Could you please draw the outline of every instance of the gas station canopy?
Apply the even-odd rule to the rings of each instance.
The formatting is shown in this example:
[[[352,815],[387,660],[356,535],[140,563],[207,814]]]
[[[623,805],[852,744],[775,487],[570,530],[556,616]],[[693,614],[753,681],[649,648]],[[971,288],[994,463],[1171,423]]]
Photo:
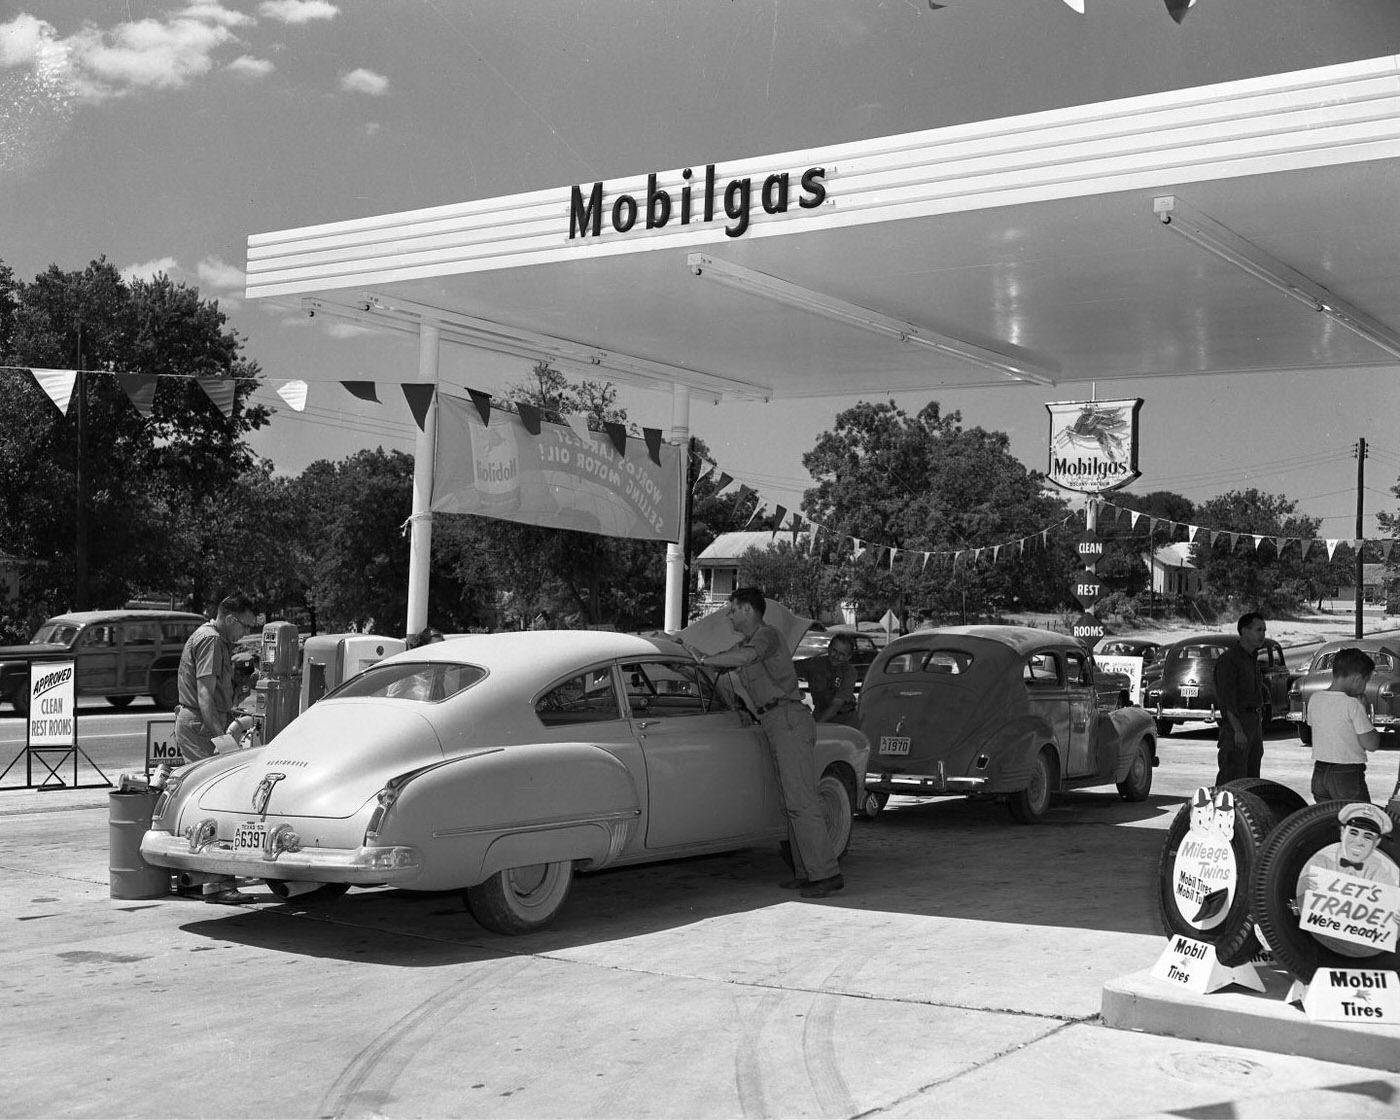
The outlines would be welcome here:
[[[1338,371],[1400,363],[1400,56],[1387,57],[820,148],[647,172],[611,180],[255,235],[249,238],[247,296],[416,335],[427,322],[447,341],[593,371],[623,383],[687,387],[695,397],[764,399],[1277,370]]]

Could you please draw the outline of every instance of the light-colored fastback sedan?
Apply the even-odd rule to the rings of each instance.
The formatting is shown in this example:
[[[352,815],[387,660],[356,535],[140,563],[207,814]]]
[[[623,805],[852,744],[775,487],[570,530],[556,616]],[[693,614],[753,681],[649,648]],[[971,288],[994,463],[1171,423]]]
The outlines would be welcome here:
[[[261,878],[280,896],[341,893],[349,886],[388,886],[425,891],[465,890],[467,904],[481,925],[505,934],[534,930],[552,921],[568,895],[574,871],[737,849],[786,838],[785,820],[765,735],[724,683],[671,640],[592,631],[535,631],[459,638],[394,655],[341,685],[289,724],[269,745],[197,762],[173,774],[140,847],[146,862],[183,871]],[[819,724],[817,754],[820,796],[835,850],[844,852],[862,793],[869,747],[859,730]]]

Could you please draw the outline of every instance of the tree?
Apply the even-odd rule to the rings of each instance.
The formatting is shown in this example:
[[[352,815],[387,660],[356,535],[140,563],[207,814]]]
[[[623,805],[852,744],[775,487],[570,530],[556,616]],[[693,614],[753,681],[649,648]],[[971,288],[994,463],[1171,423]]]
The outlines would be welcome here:
[[[1273,613],[1289,613],[1333,587],[1350,580],[1346,566],[1348,549],[1341,549],[1330,559],[1324,550],[1312,549],[1305,558],[1298,543],[1287,544],[1280,553],[1276,538],[1301,538],[1307,542],[1316,537],[1320,520],[1295,513],[1297,503],[1281,495],[1270,495],[1251,488],[1243,491],[1230,491],[1199,506],[1196,516],[1210,532],[1198,538],[1192,550],[1192,561],[1200,571],[1207,595],[1217,607]],[[1256,545],[1255,536],[1265,539]]]
[[[7,268],[0,275],[0,364],[33,368],[79,369],[86,413],[86,444],[78,448],[76,407],[63,416],[28,374],[5,377],[6,423],[0,431],[0,534],[26,563],[21,597],[48,612],[70,607],[78,598],[75,529],[78,515],[77,476],[80,454],[88,480],[88,538],[91,542],[90,597],[95,606],[117,605],[138,590],[158,589],[197,605],[217,592],[211,572],[214,554],[237,547],[217,525],[188,523],[255,464],[242,436],[266,423],[268,410],[246,403],[258,380],[258,366],[242,358],[242,343],[214,302],[164,276],[126,284],[111,264],[99,258],[82,271],[64,272],[54,265],[29,284],[15,282]],[[143,420],[112,373],[158,375],[152,417]],[[224,418],[193,379],[197,376],[234,379],[232,419]]]
[[[756,586],[762,588],[765,595],[780,602],[796,613],[812,618],[820,618],[839,599],[840,589],[838,571],[810,551],[799,547],[790,540],[779,537],[770,548],[749,548],[739,559],[738,581],[740,586]]]
[[[1040,550],[1039,533],[1067,516],[1065,501],[1044,491],[1042,475],[1028,469],[1010,454],[1008,436],[980,428],[964,429],[960,412],[943,414],[937,402],[930,402],[913,418],[892,401],[885,405],[863,402],[837,415],[834,429],[823,434],[802,461],[818,484],[803,495],[803,512],[835,534],[824,544],[832,561],[845,561],[846,595],[862,600],[871,615],[888,607],[943,613],[961,611],[965,600],[981,609],[998,606],[1052,607],[1066,600],[1073,553],[1066,546]],[[977,565],[968,557],[955,566],[922,564],[922,553],[996,548],[1011,545]],[[861,558],[846,560],[847,536],[869,545]],[[889,546],[899,550],[890,562]]]
[[[1400,581],[1397,577],[1400,573],[1400,550],[1391,549],[1386,556],[1385,600],[1387,613],[1400,613]],[[1400,536],[1400,509],[1395,512],[1382,511],[1378,515],[1379,527],[1392,538]],[[1390,492],[1395,498],[1400,498],[1400,479],[1390,488]]]
[[[1190,499],[1170,491],[1153,491],[1143,495],[1120,490],[1109,497],[1114,505],[1143,514],[1134,526],[1131,518],[1126,516],[1109,522],[1101,515],[1096,533],[1104,540],[1104,554],[1094,570],[1103,581],[1106,590],[1116,601],[1130,602],[1148,590],[1151,571],[1149,561],[1159,547],[1172,542],[1172,532],[1168,526],[1152,527],[1152,519],[1178,524],[1194,523],[1197,511]]]

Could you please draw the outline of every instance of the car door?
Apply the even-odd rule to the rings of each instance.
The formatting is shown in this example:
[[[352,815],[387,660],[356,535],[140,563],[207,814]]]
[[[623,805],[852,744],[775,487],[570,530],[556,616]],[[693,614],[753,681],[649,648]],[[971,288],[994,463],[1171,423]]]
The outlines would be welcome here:
[[[1289,709],[1289,673],[1282,648],[1277,642],[1269,640],[1255,653],[1263,689],[1262,703],[1271,709],[1272,716],[1280,717]]]
[[[660,656],[625,661],[620,666],[623,691],[647,773],[648,811],[646,846],[652,848],[712,842],[734,837],[757,835],[772,828],[781,818],[781,808],[766,739],[760,727],[740,715],[721,693],[712,677],[691,660]]]
[[[1022,674],[1028,698],[1030,712],[1042,719],[1050,726],[1062,769],[1067,766],[1067,753],[1072,739],[1069,697],[1062,658],[1057,650],[1043,650],[1029,655],[1023,663]]]
[[[1068,740],[1065,753],[1065,776],[1076,777],[1094,772],[1097,760],[1093,756],[1093,725],[1098,705],[1092,669],[1088,655],[1074,651],[1064,651],[1066,683],[1066,704],[1068,715]]]
[[[159,645],[159,627],[155,621],[133,621],[119,624],[120,649],[118,685],[123,692],[143,692],[147,687],[149,672],[157,654]]]
[[[105,695],[116,690],[118,682],[118,641],[115,623],[93,623],[82,630],[74,647],[76,666],[76,693],[86,695]]]

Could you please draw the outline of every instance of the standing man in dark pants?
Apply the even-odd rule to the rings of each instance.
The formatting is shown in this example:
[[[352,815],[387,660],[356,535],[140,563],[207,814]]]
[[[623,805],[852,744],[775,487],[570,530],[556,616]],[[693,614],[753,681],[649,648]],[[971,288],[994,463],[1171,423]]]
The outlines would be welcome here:
[[[845,885],[829,838],[817,788],[815,761],[816,731],[812,713],[803,702],[793,661],[777,629],[763,623],[767,600],[757,588],[739,588],[730,597],[726,616],[744,639],[726,651],[699,656],[699,663],[721,669],[734,669],[753,703],[770,745],[788,823],[795,877],[780,884],[785,889],[798,889],[802,897],[824,898]]]
[[[1259,777],[1263,751],[1262,727],[1260,718],[1261,686],[1255,653],[1265,645],[1266,623],[1262,615],[1249,611],[1237,621],[1238,644],[1227,648],[1215,664],[1214,675],[1216,703],[1220,713],[1218,728],[1218,771],[1215,784],[1219,786],[1236,778]]]

